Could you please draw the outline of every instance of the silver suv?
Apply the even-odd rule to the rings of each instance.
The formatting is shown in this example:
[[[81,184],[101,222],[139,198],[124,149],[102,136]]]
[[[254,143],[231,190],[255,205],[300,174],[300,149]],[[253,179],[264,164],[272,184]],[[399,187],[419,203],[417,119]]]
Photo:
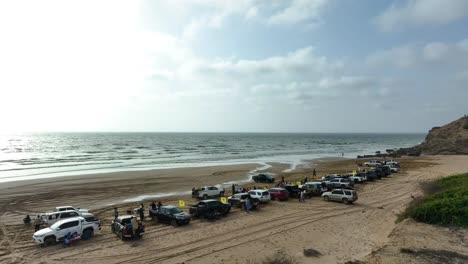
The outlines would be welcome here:
[[[342,178],[333,178],[335,179],[331,179],[327,184],[328,187],[331,188],[341,188],[350,187],[354,186],[354,181],[353,183],[350,179]]]
[[[346,204],[352,203],[358,199],[358,196],[356,191],[347,189],[335,189],[332,191],[323,193],[322,196],[325,201],[338,201],[342,202]]]

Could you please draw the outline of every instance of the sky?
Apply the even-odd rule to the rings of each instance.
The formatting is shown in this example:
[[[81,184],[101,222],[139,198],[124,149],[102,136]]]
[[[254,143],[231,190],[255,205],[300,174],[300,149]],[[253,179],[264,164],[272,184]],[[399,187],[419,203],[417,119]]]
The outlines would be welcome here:
[[[29,1],[0,1],[0,132],[46,131],[171,132],[426,132],[432,127],[447,123],[468,113],[468,1],[462,0],[223,0],[93,1]]]

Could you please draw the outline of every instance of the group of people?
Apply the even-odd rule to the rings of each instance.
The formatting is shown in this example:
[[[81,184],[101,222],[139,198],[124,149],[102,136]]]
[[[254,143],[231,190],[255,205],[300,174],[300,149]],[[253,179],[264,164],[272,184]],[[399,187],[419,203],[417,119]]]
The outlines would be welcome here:
[[[40,215],[37,215],[33,223],[35,227],[35,231],[36,233],[39,229],[40,230],[41,225],[44,224],[44,221]],[[30,219],[32,218],[28,215],[27,214],[25,218],[23,218],[23,223],[26,224],[30,224],[32,219]]]
[[[142,202],[137,210],[137,212],[140,218],[140,221],[143,222],[145,217],[144,210],[144,206]],[[150,205],[150,208],[153,210],[159,210],[159,209],[162,205],[161,201],[159,201],[157,205],[154,200]],[[114,207],[113,214],[115,220],[119,215],[119,213],[117,207]],[[131,210],[129,210],[128,209],[127,214],[132,214]],[[152,215],[151,210],[150,212],[150,218]]]

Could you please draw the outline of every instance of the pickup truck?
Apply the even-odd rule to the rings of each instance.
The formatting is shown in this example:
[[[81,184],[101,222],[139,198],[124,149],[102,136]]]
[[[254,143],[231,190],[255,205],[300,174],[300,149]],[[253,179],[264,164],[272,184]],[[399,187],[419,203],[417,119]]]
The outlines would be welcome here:
[[[229,213],[231,209],[231,205],[226,203],[223,203],[217,200],[203,200],[198,203],[198,204],[190,206],[189,213],[194,217],[203,217],[207,219],[213,219],[218,218],[221,216],[225,216]]]
[[[77,233],[83,239],[88,239],[92,237],[95,233],[99,232],[100,228],[98,224],[94,222],[90,222],[86,221],[83,217],[74,217],[63,220],[57,222],[49,227],[40,230],[34,233],[33,240],[38,244],[45,246],[52,245],[58,242],[63,240],[68,233],[72,234]]]
[[[136,217],[132,215],[124,215],[118,217],[112,221],[111,226],[111,230],[123,240],[126,238],[136,238],[138,239],[142,237],[144,233],[145,229],[144,225],[140,222],[137,222]]]
[[[192,196],[193,198],[202,199],[206,200],[207,198],[212,197],[220,197],[224,196],[225,190],[214,186],[206,186],[199,189],[193,190],[192,192]]]
[[[323,192],[327,191],[327,189],[323,187],[322,188],[322,183],[318,181],[314,181],[316,182],[307,182],[300,186],[299,186],[301,190],[306,190],[306,195],[307,197],[311,197],[316,195],[320,196]]]
[[[362,183],[366,181],[367,181],[367,173],[363,172],[357,172],[359,173],[351,174],[349,177],[349,179],[355,183]]]
[[[375,160],[371,160],[371,161],[366,162],[363,164],[369,167],[375,167],[383,164],[379,161]]]

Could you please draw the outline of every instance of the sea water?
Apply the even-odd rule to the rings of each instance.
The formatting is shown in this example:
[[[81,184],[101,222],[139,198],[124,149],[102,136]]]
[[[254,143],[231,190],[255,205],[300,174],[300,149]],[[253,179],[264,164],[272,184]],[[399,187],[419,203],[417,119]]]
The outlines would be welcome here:
[[[50,177],[120,171],[188,167],[251,163],[281,162],[291,164],[291,168],[301,164],[303,160],[327,157],[355,157],[362,154],[372,154],[376,151],[413,146],[423,141],[424,134],[326,134],[312,133],[308,134],[268,133],[36,133],[30,134],[0,135],[0,182]]]

